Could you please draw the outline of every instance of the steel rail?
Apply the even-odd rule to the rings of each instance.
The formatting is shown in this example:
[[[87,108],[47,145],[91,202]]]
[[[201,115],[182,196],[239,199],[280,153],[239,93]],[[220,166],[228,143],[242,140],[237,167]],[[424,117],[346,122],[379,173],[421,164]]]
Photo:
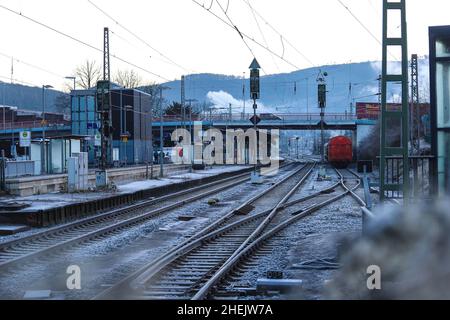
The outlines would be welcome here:
[[[273,220],[280,210],[298,189],[304,182],[309,176],[317,164],[314,163],[307,172],[291,191],[286,195],[283,198],[272,210],[267,217],[258,227],[241,245],[233,254],[227,262],[232,259],[242,250],[247,246],[250,241],[251,241],[263,232],[263,231],[270,223]]]
[[[36,239],[63,231],[70,228],[74,228],[84,224],[88,224],[104,218],[112,217],[135,210],[137,210],[174,198],[212,187],[216,185],[237,179],[241,177],[248,176],[248,172],[237,176],[231,177],[204,185],[190,189],[151,199],[150,200],[140,201],[136,203],[102,213],[54,227],[45,230],[28,236],[6,242],[0,243],[0,251],[7,247],[22,243],[26,241],[31,241]]]
[[[290,226],[294,223],[331,204],[343,198],[349,194],[358,201],[362,201],[353,191],[360,187],[361,182],[359,179],[356,186],[350,189],[345,183],[344,176],[337,169],[336,171],[340,178],[340,184],[346,191],[319,204],[314,205],[296,214],[291,218],[280,224],[261,236],[235,255],[224,264],[209,280],[194,296],[191,300],[200,300],[205,299],[213,287],[225,277],[236,265],[240,261],[252,252],[264,242],[279,232]]]
[[[207,185],[194,188],[197,191],[209,188],[215,185],[230,181],[232,182],[226,185],[174,203],[161,208],[155,209],[149,211],[102,228],[79,235],[52,245],[44,245],[39,251],[33,248],[40,245],[36,243],[30,247],[33,251],[29,252],[28,248],[20,248],[16,249],[25,253],[20,255],[14,254],[14,246],[26,245],[29,241],[37,241],[42,238],[44,244],[52,241],[51,237],[55,235],[61,236],[66,229],[68,234],[72,233],[81,234],[83,225],[86,228],[91,227],[94,222],[98,221],[107,217],[112,220],[120,213],[126,214],[130,211],[129,207],[105,213],[99,216],[85,219],[70,224],[55,228],[24,238],[5,243],[0,246],[5,251],[0,253],[5,257],[12,256],[13,258],[0,262],[0,269],[7,268],[22,261],[57,250],[61,250],[67,247],[86,242],[122,229],[133,226],[137,224],[156,217],[164,213],[230,188],[249,180],[248,173],[225,179],[219,182],[215,182]],[[145,203],[145,207],[167,198],[191,193],[195,190],[191,189],[170,195],[151,200]],[[142,209],[143,203],[135,204],[134,208]],[[12,248],[13,253],[8,253],[4,248]],[[233,182],[232,181],[245,175],[245,177]],[[100,221],[99,224],[105,223]]]
[[[225,223],[235,217],[237,212],[247,206],[252,204],[295,176],[299,172],[308,167],[305,165],[291,173],[261,193],[253,197],[227,214],[182,243],[177,246],[154,261],[144,266],[115,285],[102,292],[93,298],[95,300],[106,299],[116,295],[114,294],[123,290],[127,290],[131,287],[137,287],[146,282],[168,265],[202,245],[206,241],[213,239],[242,225],[263,217],[269,214],[274,208],[265,211],[240,220],[224,226]],[[284,206],[300,203],[303,199],[299,199],[288,204],[284,204]],[[305,201],[310,197],[305,197]]]

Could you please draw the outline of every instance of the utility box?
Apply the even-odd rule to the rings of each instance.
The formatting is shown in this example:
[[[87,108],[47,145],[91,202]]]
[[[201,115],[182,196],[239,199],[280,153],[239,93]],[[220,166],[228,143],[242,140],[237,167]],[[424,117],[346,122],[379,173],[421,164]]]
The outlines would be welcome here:
[[[120,165],[120,149],[118,148],[113,148],[113,163],[114,167],[119,167]]]
[[[96,187],[99,188],[106,188],[108,184],[107,170],[99,170],[97,171],[96,172]]]
[[[88,160],[88,153],[74,153],[72,157],[70,157],[68,163],[69,163],[68,178],[68,191],[71,192],[85,191],[89,189],[88,180],[89,175]]]
[[[77,192],[79,183],[78,180],[79,174],[78,167],[79,169],[78,161],[78,157],[69,157],[68,160],[68,192],[70,193]]]

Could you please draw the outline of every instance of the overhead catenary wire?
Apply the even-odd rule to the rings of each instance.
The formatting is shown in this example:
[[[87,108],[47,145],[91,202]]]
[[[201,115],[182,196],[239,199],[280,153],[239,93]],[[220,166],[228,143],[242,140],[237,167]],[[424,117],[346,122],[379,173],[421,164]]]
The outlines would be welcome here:
[[[122,24],[103,9],[101,8],[91,0],[87,0],[89,3],[104,15],[111,20],[118,26],[124,30],[135,38],[149,48],[158,54],[165,59],[170,63],[175,66],[189,73],[192,71],[182,66],[157,49],[148,42],[131,30]]]
[[[340,0],[337,0],[341,6],[345,8],[348,12],[360,25],[381,47],[383,45],[380,39],[363,23],[352,11],[349,7]],[[399,59],[392,54],[392,53],[388,51],[389,54],[394,60],[399,61]]]
[[[259,31],[266,46],[269,47],[269,45],[262,29],[259,22],[255,12],[253,9],[253,8],[250,3],[251,2],[247,2],[249,7],[250,7],[252,14],[253,17]],[[271,56],[272,60],[278,71],[279,72],[281,72],[279,66],[275,60],[275,58],[272,54]],[[282,56],[283,58],[284,56],[284,52]]]
[[[252,11],[255,14],[271,29],[279,36],[281,37],[282,41],[284,40],[287,44],[297,52],[302,58],[308,62],[311,66],[316,67],[316,65],[312,62],[313,61],[309,58],[302,52],[296,47],[279,31],[262,16],[251,4],[249,0],[243,0],[249,7]]]
[[[218,0],[216,0],[216,2],[219,6],[227,18],[229,22],[237,32],[247,48],[255,59],[257,60],[256,55],[255,55],[253,50],[249,45],[245,39],[243,35],[239,29],[234,23],[230,17],[227,12],[228,8],[225,10]],[[265,73],[264,69],[262,68],[261,68],[264,73]]]
[[[132,42],[123,36],[115,30],[114,30],[110,28],[109,30],[111,35],[126,44],[138,50],[142,50],[144,49],[137,44]],[[173,66],[173,63],[170,62],[165,59],[158,58],[153,56],[147,56],[143,55],[144,57],[148,59],[148,58],[156,60],[167,65]]]
[[[28,82],[21,80],[16,79],[12,79],[13,81],[13,82],[21,84],[28,86],[36,87],[40,87],[38,85]],[[0,74],[0,79],[4,79],[9,81],[11,80],[11,76],[1,76]],[[11,85],[8,83],[6,83],[2,81],[2,85],[6,84],[7,85]]]
[[[376,37],[374,33],[366,26],[365,25],[350,9],[347,5],[344,4],[341,0],[337,0],[349,13],[369,34],[375,41],[381,45],[382,45],[382,42],[378,39],[380,38]]]
[[[46,24],[12,9],[0,4],[0,9],[7,11],[43,27],[56,33],[71,40],[89,48],[96,51],[103,53],[103,50],[73,36],[59,30]],[[149,70],[139,66],[125,59],[111,53],[111,57],[123,63],[140,70],[144,72],[152,75],[162,80],[166,81],[170,81],[169,79],[162,76]]]
[[[65,78],[65,76],[63,76],[47,69],[38,66],[22,60],[8,54],[1,52],[0,51],[0,55],[6,58],[11,59],[16,62],[27,66],[35,69],[52,75],[59,78]]]
[[[278,58],[296,69],[300,69],[299,67],[285,58],[284,58],[280,55],[271,49],[248,35],[240,30],[239,29],[240,34],[245,38],[251,41]],[[212,11],[207,8],[202,4],[195,0],[191,0],[200,7],[214,16],[222,22],[227,25],[231,28],[235,30],[236,30],[234,26],[224,19]]]

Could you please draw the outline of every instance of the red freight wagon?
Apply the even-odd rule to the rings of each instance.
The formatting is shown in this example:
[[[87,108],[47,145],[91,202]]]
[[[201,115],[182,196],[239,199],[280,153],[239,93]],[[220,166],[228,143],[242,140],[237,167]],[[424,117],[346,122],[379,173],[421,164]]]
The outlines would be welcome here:
[[[352,141],[350,138],[343,136],[339,136],[331,139],[325,148],[326,152],[326,157],[328,161],[333,165],[340,168],[344,168],[348,166],[353,160],[353,146]]]

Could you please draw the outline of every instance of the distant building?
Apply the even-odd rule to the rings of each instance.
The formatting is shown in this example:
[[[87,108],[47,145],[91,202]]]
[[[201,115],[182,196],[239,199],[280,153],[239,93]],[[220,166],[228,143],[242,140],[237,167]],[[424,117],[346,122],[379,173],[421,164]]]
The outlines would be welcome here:
[[[371,102],[367,103],[368,102],[358,102],[356,105],[356,111],[357,119],[362,120],[378,120],[381,115],[381,111],[380,104]],[[430,103],[420,103],[419,105],[420,113],[420,117],[430,114]],[[393,111],[401,109],[401,104],[392,103],[388,103],[387,106],[388,110],[392,110]],[[414,107],[417,108],[417,106]]]
[[[358,102],[356,105],[356,115],[358,120],[379,120],[381,115],[381,109],[379,103],[368,102]],[[417,106],[417,105],[414,106],[414,114],[416,114],[417,107],[418,107],[420,111],[420,115],[419,117],[421,125],[420,132],[421,130],[421,135],[427,142],[431,142],[430,125],[430,118],[431,108],[429,103],[421,103]],[[395,111],[399,111],[401,108],[401,104],[393,103],[388,103],[387,106],[388,110]],[[408,106],[411,108],[411,105]]]
[[[113,157],[114,165],[123,165],[142,164],[152,159],[152,101],[150,95],[139,90],[114,87],[111,91],[112,108],[113,144]],[[77,135],[87,136],[83,147],[83,151],[88,152],[90,164],[97,164],[101,154],[101,149],[98,137],[101,128],[100,115],[96,109],[96,89],[89,90],[80,90],[72,91],[71,96],[71,104],[72,134]]]

